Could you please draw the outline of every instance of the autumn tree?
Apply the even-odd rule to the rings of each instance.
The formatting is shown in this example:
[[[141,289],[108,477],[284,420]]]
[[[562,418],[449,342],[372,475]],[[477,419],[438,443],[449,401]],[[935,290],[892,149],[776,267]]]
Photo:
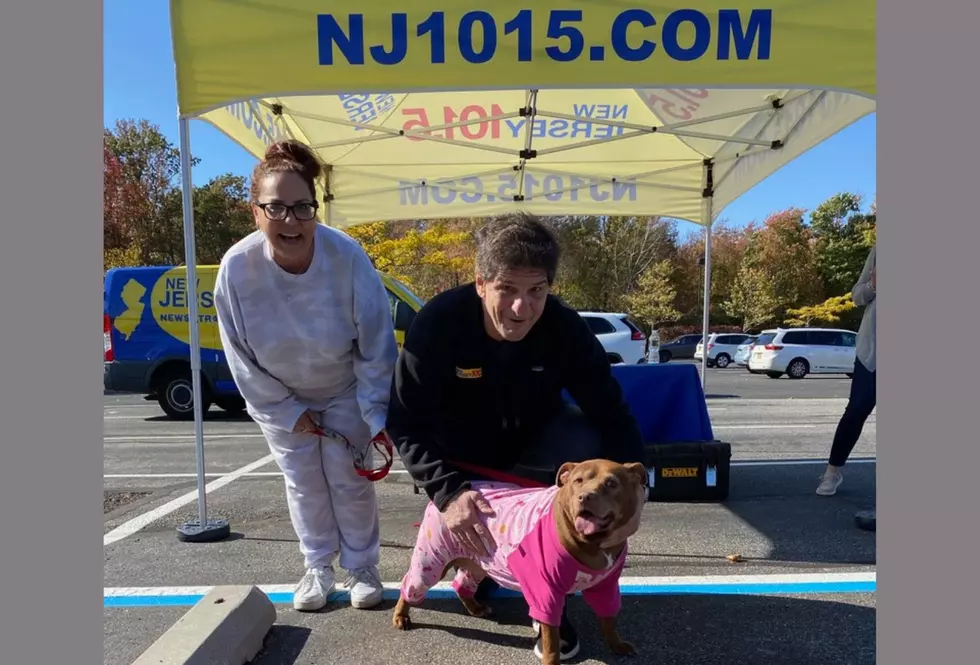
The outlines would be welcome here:
[[[747,244],[746,233],[743,229],[732,228],[723,220],[713,223],[711,235],[711,319],[717,323],[728,315],[721,304],[729,299],[735,279],[739,271]],[[685,321],[693,323],[701,321],[703,306],[704,251],[705,245],[703,231],[691,236],[678,249],[674,263],[674,283],[677,290],[677,307]]]
[[[760,229],[750,233],[753,250],[752,263],[766,274],[771,282],[777,304],[775,316],[782,319],[787,309],[818,303],[823,298],[823,286],[817,266],[817,258],[810,230],[803,222],[804,210],[797,208],[792,208],[769,215]]]
[[[796,326],[811,326],[818,323],[825,324],[838,324],[846,313],[856,309],[850,293],[844,295],[832,297],[819,304],[793,309],[787,311],[788,318],[784,321],[787,325]]]
[[[166,217],[171,214],[173,191],[179,190],[180,152],[162,133],[158,127],[146,121],[121,120],[116,123],[114,130],[104,129],[104,147],[118,162],[122,177],[133,192],[138,192],[141,201],[137,211],[130,215],[128,220],[130,236],[140,245],[140,262],[150,266],[159,260],[154,255],[154,247],[172,245],[173,239],[166,236],[173,233],[172,224],[168,224]],[[200,161],[193,159],[192,165]]]
[[[440,292],[472,280],[473,276],[475,247],[472,238],[478,220],[462,218],[407,222],[402,221],[361,224],[344,230],[361,244],[377,269],[390,274],[402,281],[425,300]]]

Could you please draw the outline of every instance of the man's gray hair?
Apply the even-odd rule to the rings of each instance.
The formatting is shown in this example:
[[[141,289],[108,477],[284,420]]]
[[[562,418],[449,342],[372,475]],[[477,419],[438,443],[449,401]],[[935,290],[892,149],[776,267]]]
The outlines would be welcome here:
[[[520,211],[490,222],[476,232],[476,273],[485,280],[492,281],[502,272],[517,269],[536,269],[545,271],[549,285],[554,283],[560,256],[560,249],[556,234],[550,226],[532,215]]]

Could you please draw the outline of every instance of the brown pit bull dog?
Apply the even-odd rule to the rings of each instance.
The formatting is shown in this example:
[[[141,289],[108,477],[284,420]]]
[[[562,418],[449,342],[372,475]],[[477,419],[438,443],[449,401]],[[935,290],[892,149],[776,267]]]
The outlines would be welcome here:
[[[409,608],[422,602],[428,590],[437,584],[453,566],[457,571],[452,584],[465,609],[475,617],[491,616],[491,609],[473,598],[478,584],[487,574],[502,587],[522,593],[529,605],[531,618],[541,627],[541,659],[544,665],[559,665],[559,628],[566,596],[579,591],[598,617],[605,644],[617,655],[635,655],[635,647],[621,639],[615,624],[621,605],[619,582],[627,552],[625,544],[606,550],[600,544],[612,532],[626,524],[643,506],[648,471],[639,462],[623,465],[598,458],[580,463],[566,463],[558,470],[555,486],[528,489],[493,482],[473,483],[496,515],[483,518],[486,530],[493,535],[496,546],[490,557],[474,557],[446,527],[441,514],[430,502],[423,517],[409,570],[402,580],[400,596],[391,621],[398,630],[410,629]]]

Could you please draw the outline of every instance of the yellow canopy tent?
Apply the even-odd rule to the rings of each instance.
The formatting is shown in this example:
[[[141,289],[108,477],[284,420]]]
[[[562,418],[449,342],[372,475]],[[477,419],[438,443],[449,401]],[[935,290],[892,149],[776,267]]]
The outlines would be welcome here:
[[[876,109],[875,6],[871,0],[717,0],[619,3],[606,0],[453,0],[373,0],[362,2],[307,0],[170,0],[179,112],[188,283],[194,283],[195,254],[190,179],[189,120],[195,117],[212,124],[257,157],[271,141],[290,136],[313,146],[329,169],[321,188],[325,223],[340,227],[378,220],[493,215],[520,209],[539,214],[662,215],[703,225],[708,240],[712,223],[727,204],[799,155]],[[188,297],[200,484],[203,488],[203,443],[196,299]],[[705,244],[704,328],[707,333],[711,270],[710,241]],[[207,530],[203,489],[200,502],[202,532]]]

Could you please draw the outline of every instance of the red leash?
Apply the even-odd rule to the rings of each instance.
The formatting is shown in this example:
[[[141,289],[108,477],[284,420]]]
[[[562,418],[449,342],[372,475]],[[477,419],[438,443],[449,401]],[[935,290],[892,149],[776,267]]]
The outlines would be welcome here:
[[[354,468],[356,473],[372,482],[378,482],[386,477],[394,461],[393,446],[388,436],[383,430],[370,441],[370,445],[381,454],[384,461],[383,466],[373,469],[365,469],[364,464],[365,454],[357,450],[352,446],[347,438],[338,432],[319,427],[312,432],[319,437],[332,438],[344,444],[352,455]]]
[[[547,485],[542,483],[518,476],[500,471],[453,460],[449,460],[449,463],[461,469],[472,472],[492,480],[504,483],[511,484],[526,488],[531,488],[546,487]]]

